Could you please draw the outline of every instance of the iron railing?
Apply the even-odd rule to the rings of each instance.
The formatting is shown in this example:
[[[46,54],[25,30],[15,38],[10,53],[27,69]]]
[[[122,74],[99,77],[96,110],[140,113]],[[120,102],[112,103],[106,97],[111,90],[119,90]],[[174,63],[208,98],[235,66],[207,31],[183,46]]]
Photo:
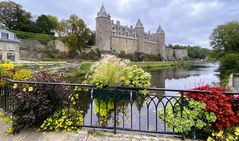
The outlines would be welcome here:
[[[145,95],[139,94],[139,90],[143,90],[141,88],[131,87],[114,87],[104,88],[99,90],[93,85],[86,84],[66,83],[37,82],[29,81],[17,81],[5,78],[1,78],[9,82],[5,86],[0,88],[0,108],[7,112],[11,114],[15,107],[12,95],[20,91],[22,91],[22,87],[26,85],[33,88],[33,90],[40,85],[46,87],[52,86],[57,89],[60,85],[61,90],[56,92],[65,96],[64,98],[60,99],[62,104],[62,108],[66,108],[69,110],[71,108],[71,98],[78,94],[79,98],[73,107],[74,108],[77,110],[82,111],[84,118],[83,124],[78,126],[94,128],[112,129],[115,134],[117,130],[134,131],[152,133],[166,134],[183,136],[183,133],[176,132],[174,129],[170,129],[167,123],[159,117],[159,113],[160,109],[164,113],[163,118],[167,117],[166,108],[169,106],[171,106],[173,110],[178,106],[182,117],[183,110],[186,102],[189,99],[184,96],[184,93],[190,92],[199,93],[206,93],[210,95],[211,91],[187,90],[174,89],[154,88],[148,88],[149,94]],[[224,94],[239,95],[239,93],[232,93],[228,92]],[[36,97],[42,92],[40,92],[35,95]],[[14,89],[14,85],[17,85],[18,87]]]

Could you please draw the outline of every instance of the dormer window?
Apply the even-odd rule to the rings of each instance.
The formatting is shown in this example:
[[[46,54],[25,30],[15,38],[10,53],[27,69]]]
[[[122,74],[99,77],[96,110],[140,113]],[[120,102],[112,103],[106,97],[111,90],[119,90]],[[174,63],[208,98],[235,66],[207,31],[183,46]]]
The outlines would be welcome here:
[[[10,34],[9,32],[8,38],[12,40],[14,39],[14,34]]]

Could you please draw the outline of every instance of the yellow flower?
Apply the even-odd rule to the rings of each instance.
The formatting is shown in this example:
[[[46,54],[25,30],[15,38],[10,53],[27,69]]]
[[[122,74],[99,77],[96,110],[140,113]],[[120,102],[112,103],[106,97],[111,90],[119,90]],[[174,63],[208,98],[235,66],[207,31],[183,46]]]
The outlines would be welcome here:
[[[235,135],[239,136],[239,127],[236,127],[235,130]]]
[[[223,131],[221,131],[215,135],[218,137],[222,137],[223,133]]]
[[[16,89],[18,85],[15,83],[14,82],[13,89]]]
[[[214,141],[214,139],[210,137],[208,137],[207,141]]]
[[[25,88],[23,88],[23,92],[26,92],[27,89]]]
[[[33,87],[29,87],[28,90],[29,92],[33,91]]]

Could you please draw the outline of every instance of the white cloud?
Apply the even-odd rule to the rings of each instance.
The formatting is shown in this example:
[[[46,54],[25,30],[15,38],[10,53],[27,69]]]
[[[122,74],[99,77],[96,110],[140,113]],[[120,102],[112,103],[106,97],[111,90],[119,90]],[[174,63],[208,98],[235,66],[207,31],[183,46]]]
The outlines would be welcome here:
[[[166,39],[167,43],[176,44],[174,43],[189,45],[200,45],[204,47],[209,47],[208,38],[213,29],[218,25],[233,20],[239,20],[239,9],[238,11],[239,4],[238,0],[168,0],[122,0],[120,1],[104,0],[104,4],[107,12],[111,14],[113,20],[120,20],[122,25],[134,25],[139,17],[145,26],[145,31],[151,30],[151,32],[155,32],[159,24],[163,27],[166,33]],[[102,1],[96,0],[40,0],[13,0],[22,5],[27,11],[31,11],[34,15],[47,14],[56,15],[59,19],[68,18],[70,14],[75,14],[84,19],[90,29],[95,29],[95,20],[96,14],[101,7]]]

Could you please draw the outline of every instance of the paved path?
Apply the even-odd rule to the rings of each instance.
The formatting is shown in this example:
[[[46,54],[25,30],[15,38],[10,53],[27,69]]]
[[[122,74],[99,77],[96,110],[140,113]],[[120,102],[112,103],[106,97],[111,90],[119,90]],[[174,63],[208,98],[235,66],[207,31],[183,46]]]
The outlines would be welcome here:
[[[117,131],[117,134],[113,134],[112,131],[93,130],[88,128],[83,128],[81,131],[77,132],[47,132],[43,133],[41,132],[37,132],[36,129],[29,129],[21,132],[15,135],[9,134],[7,136],[6,132],[10,125],[0,118],[0,141],[181,141],[181,138],[170,136],[165,136],[156,134],[152,135],[143,134],[135,132]],[[185,140],[188,141],[190,140]]]
[[[126,133],[128,134],[122,133],[117,133],[115,136],[113,133],[107,132],[101,132],[100,135],[89,134],[87,131],[71,132],[52,132],[40,133],[32,131],[25,131],[15,135],[9,135],[5,136],[1,135],[0,138],[1,141],[181,141],[181,139],[179,138],[170,137],[156,136],[142,135],[138,134],[134,134]]]

